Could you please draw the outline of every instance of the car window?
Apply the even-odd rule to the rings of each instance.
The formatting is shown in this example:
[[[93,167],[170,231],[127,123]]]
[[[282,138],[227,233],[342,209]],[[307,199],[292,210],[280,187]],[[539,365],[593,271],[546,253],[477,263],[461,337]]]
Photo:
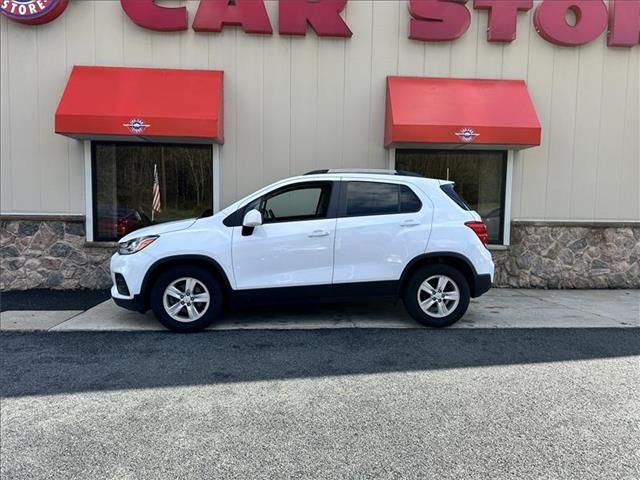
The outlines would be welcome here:
[[[263,216],[263,223],[271,223],[287,221],[294,221],[311,219],[326,218],[328,209],[331,188],[329,183],[325,184],[315,184],[289,188],[269,194],[262,198],[259,203],[259,209]]]
[[[279,188],[253,200],[224,219],[223,223],[228,227],[241,226],[245,214],[252,209],[256,209],[260,211],[263,217],[263,223],[272,223],[313,219],[327,218],[329,211],[329,207],[333,182],[305,182],[298,184]]]
[[[380,215],[403,213],[410,213],[419,211],[422,205],[419,199],[411,189],[403,185],[377,182],[347,182],[345,197],[346,209],[345,214],[349,217],[359,216]]]
[[[266,199],[263,208],[263,214],[268,219],[290,219],[300,217],[306,217],[315,216],[318,212],[319,203],[322,192],[322,188],[318,187],[286,191]]]
[[[422,207],[422,203],[415,193],[407,186],[401,185],[400,188],[400,209],[401,213],[412,213],[420,211]]]
[[[464,199],[460,195],[455,189],[455,184],[451,183],[452,184],[445,184],[440,187],[450,199],[454,202],[461,208],[468,211],[471,209]]]

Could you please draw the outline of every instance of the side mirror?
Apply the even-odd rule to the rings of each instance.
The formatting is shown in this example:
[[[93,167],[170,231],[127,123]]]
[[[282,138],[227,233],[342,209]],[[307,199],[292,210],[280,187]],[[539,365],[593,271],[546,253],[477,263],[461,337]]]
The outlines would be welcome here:
[[[262,225],[262,216],[260,212],[256,209],[252,209],[245,214],[243,221],[243,226],[253,228]]]
[[[262,225],[262,216],[260,212],[256,209],[252,209],[245,214],[243,221],[242,236],[249,236],[253,234],[255,227]]]

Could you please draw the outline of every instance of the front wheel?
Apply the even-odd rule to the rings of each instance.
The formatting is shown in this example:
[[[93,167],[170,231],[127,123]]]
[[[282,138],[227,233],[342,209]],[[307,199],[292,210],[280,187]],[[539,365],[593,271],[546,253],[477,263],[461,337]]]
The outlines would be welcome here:
[[[193,332],[202,330],[208,326],[220,315],[222,307],[222,291],[218,282],[214,275],[204,269],[196,267],[178,267],[163,273],[154,284],[151,294],[151,306],[156,318],[166,327],[177,332]]]
[[[456,269],[448,265],[430,265],[421,268],[411,276],[405,287],[403,293],[403,299],[406,309],[415,320],[424,325],[435,328],[447,327],[458,321],[465,313],[468,307],[470,299],[470,293],[469,286],[464,276]]]

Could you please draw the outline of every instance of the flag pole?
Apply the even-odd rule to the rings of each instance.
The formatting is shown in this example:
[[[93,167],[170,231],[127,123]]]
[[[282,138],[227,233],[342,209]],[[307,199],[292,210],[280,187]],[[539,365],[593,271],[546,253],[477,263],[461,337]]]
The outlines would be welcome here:
[[[154,222],[155,212],[154,204],[155,194],[155,180],[157,177],[157,164],[154,163],[154,188],[152,188],[152,215],[151,219],[152,223]]]

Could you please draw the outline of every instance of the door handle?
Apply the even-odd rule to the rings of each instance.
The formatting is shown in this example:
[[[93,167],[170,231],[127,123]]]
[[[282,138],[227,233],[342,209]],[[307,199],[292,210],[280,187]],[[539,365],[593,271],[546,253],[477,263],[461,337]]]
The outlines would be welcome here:
[[[314,231],[307,236],[310,238],[315,238],[329,236],[330,234],[330,232],[323,230],[316,230]]]
[[[420,224],[421,223],[415,220],[407,220],[400,224],[401,227],[411,227],[416,226]]]

